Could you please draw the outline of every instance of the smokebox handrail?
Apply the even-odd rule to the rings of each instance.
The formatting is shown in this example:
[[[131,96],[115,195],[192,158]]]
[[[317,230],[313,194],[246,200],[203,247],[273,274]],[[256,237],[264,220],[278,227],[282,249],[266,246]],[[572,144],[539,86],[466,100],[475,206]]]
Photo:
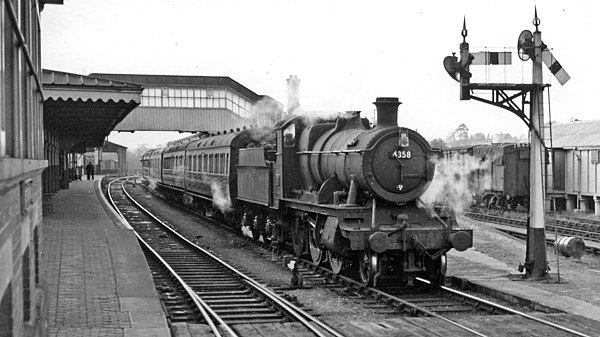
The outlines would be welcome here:
[[[373,147],[372,147],[368,149],[352,150],[346,150],[326,151],[304,151],[296,152],[297,155],[312,154],[332,154],[353,153],[358,153],[362,154],[363,152],[367,152],[371,151],[375,148]]]

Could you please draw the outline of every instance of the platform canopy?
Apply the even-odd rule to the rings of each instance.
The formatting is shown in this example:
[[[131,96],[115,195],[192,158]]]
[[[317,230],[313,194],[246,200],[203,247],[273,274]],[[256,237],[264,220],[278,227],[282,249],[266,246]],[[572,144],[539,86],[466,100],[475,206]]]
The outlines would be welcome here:
[[[140,104],[143,89],[142,85],[125,82],[108,80],[90,76],[43,69],[44,111],[44,128],[54,130],[60,137],[61,147],[71,152],[85,153],[88,148],[102,147],[107,136],[132,110]]]

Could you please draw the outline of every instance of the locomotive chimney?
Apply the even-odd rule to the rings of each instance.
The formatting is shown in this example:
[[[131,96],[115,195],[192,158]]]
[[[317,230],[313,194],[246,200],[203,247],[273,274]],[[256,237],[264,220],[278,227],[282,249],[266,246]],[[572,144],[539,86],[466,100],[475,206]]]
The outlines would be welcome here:
[[[376,128],[397,127],[398,125],[397,119],[398,117],[398,107],[401,103],[397,97],[378,97],[374,103],[376,107],[377,111],[376,122]]]
[[[291,75],[287,80],[287,111],[288,115],[292,113],[296,109],[300,106],[299,99],[299,90],[300,80],[297,76]]]

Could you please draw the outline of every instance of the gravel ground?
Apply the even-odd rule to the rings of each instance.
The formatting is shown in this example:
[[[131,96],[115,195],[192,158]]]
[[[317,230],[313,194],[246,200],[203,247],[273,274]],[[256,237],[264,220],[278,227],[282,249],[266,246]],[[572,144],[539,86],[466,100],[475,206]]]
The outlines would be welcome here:
[[[460,276],[475,275],[479,272],[493,275],[490,269],[497,271],[497,276],[504,275],[521,275],[517,269],[520,262],[524,262],[526,254],[526,244],[524,240],[518,239],[494,229],[493,225],[463,217],[459,217],[459,224],[474,229],[474,247],[464,252],[451,251],[448,255],[448,274]],[[567,296],[599,306],[600,305],[600,257],[588,254],[579,259],[561,256],[557,257],[554,247],[547,246],[547,260],[551,269],[549,282],[537,281],[535,287],[555,294]],[[557,283],[559,266],[561,284]]]

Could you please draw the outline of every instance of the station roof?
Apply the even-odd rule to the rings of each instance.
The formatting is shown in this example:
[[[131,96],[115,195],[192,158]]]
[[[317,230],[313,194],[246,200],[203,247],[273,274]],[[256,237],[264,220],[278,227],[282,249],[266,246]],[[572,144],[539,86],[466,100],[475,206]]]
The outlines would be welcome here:
[[[44,106],[44,122],[45,126],[55,131],[60,137],[61,144],[69,151],[83,153],[87,148],[102,147],[105,139],[118,123],[122,121],[132,110],[140,104],[143,89],[141,85],[122,81],[116,81],[71,73],[44,69],[42,73],[42,83],[45,97]]]
[[[118,144],[108,141],[104,142],[103,151],[108,152],[116,152],[120,151],[127,150],[127,147],[122,145]]]
[[[243,95],[249,99],[256,102],[262,98],[263,96],[257,94],[229,77],[217,76],[200,76],[178,75],[154,75],[132,74],[93,73],[88,75],[91,76],[140,84],[146,87],[154,86],[158,87],[162,86],[167,87],[180,87],[215,86],[228,87]]]
[[[552,145],[556,148],[600,148],[600,120],[594,120],[592,121],[577,121],[573,123],[557,124],[552,124]]]

